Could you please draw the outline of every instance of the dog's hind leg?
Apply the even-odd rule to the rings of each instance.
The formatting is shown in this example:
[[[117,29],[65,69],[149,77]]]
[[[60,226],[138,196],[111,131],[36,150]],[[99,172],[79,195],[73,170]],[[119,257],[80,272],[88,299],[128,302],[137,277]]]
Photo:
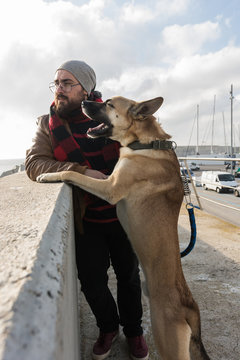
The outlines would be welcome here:
[[[199,314],[199,311],[198,306],[195,302],[195,305],[193,309],[189,309],[187,316],[187,320],[191,329],[192,333],[191,335],[190,348],[191,358],[195,360],[210,360],[210,359],[206,351],[202,342],[201,335],[200,312]]]
[[[191,358],[195,360],[210,360],[210,358],[206,352],[206,351],[202,342],[201,337],[199,337],[191,336],[190,348]]]
[[[160,310],[159,304],[155,306],[151,303],[151,314],[152,330],[155,343],[160,355],[162,360],[190,360],[190,345],[191,331],[190,327],[184,318],[184,317],[176,319],[173,312],[170,308],[167,311],[163,308]]]

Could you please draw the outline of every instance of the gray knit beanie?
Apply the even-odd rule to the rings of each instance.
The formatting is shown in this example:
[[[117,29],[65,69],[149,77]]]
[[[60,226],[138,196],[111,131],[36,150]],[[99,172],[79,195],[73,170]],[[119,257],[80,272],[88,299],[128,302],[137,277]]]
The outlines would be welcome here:
[[[82,61],[76,60],[71,60],[63,63],[57,70],[65,70],[70,72],[77,79],[84,89],[85,90],[87,91],[88,95],[90,95],[91,91],[95,88],[96,84],[96,76],[94,71],[89,65]]]

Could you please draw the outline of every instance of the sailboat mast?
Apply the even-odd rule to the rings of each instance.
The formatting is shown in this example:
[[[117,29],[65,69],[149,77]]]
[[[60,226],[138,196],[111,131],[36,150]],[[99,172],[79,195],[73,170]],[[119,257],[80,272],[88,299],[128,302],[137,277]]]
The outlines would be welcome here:
[[[196,154],[199,155],[199,105],[197,105],[197,143],[196,150]]]
[[[234,100],[233,91],[233,85],[231,85],[230,96],[231,94],[230,98],[231,102],[231,157],[233,157],[233,98]],[[231,160],[231,172],[233,175],[233,163]]]
[[[231,155],[233,155],[233,98],[234,100],[233,91],[233,85],[231,85],[230,97],[231,103]]]
[[[239,154],[240,152],[240,124],[238,124],[238,128],[239,142]]]
[[[224,112],[222,112],[223,119],[223,123],[224,137],[225,151],[225,153],[228,153],[228,148],[226,139],[226,135],[225,122]]]
[[[215,111],[216,95],[214,95],[214,99],[213,110],[212,127],[212,133],[211,148],[211,154],[213,154],[213,149],[214,133],[214,125]]]

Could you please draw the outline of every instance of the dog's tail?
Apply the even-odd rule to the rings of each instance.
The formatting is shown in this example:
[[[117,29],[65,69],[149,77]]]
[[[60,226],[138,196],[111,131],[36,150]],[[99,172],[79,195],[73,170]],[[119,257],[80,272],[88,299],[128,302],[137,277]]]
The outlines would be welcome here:
[[[192,331],[190,343],[190,349],[191,357],[195,360],[210,360],[210,359],[206,351],[202,342],[201,335],[201,331],[200,314],[198,306],[196,302],[194,300],[193,306],[192,308],[188,310],[187,321]]]

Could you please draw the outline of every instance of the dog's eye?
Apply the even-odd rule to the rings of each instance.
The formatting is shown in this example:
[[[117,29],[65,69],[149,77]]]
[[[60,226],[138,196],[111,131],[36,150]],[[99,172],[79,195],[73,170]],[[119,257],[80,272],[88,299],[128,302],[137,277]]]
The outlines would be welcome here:
[[[110,103],[108,101],[107,105],[112,108],[114,108],[114,106]]]

